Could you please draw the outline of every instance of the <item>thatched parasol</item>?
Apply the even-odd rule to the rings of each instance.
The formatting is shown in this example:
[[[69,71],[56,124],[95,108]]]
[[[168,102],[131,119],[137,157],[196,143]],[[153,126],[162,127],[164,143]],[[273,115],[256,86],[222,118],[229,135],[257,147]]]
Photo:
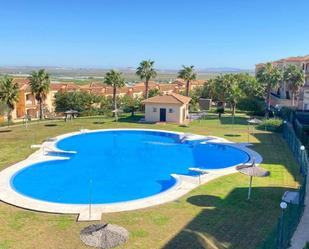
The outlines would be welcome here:
[[[270,175],[270,172],[262,168],[255,165],[255,161],[254,159],[251,165],[241,165],[236,167],[236,170],[243,174],[250,176],[250,181],[248,195],[248,200],[250,199],[252,186],[252,178],[255,177],[266,177]]]
[[[128,231],[124,228],[116,225],[110,224],[93,224],[81,230],[80,235],[81,240],[86,244],[86,245],[104,249],[111,248],[113,248],[124,243],[128,240],[129,235]]]
[[[74,110],[68,110],[63,113],[67,114],[78,114],[78,111]]]
[[[249,118],[248,123],[254,125],[261,124],[262,122],[262,121],[256,118],[252,118],[254,119],[250,119]]]

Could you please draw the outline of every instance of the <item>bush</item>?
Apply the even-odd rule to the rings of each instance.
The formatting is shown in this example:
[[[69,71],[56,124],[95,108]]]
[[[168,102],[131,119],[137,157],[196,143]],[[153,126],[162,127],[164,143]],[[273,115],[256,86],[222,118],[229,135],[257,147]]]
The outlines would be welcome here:
[[[239,110],[244,111],[250,112],[251,115],[258,116],[264,116],[265,114],[265,103],[263,100],[256,98],[243,98],[238,102],[237,107]]]
[[[280,132],[282,131],[282,125],[283,123],[281,119],[276,118],[273,118],[265,120],[259,126],[258,124],[258,128],[261,129],[265,130],[265,127],[267,131]]]

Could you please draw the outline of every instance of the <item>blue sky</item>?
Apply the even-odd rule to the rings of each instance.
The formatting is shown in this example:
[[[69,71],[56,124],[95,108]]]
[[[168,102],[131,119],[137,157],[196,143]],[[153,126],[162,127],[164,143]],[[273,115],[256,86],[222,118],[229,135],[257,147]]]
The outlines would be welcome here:
[[[176,69],[183,65],[194,65],[198,68],[219,67],[253,68],[256,63],[288,56],[309,54],[309,20],[308,16],[309,0],[185,0],[61,0],[0,0],[0,65],[59,66],[90,67],[135,67],[141,60],[150,58],[156,61],[156,67],[161,68]]]

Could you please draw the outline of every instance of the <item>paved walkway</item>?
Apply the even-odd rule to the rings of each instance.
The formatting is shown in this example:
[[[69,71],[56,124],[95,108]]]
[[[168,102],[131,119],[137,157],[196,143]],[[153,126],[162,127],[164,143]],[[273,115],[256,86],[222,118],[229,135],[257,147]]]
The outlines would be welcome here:
[[[291,245],[290,249],[303,249],[307,241],[308,243],[309,241],[309,194],[309,182],[306,187],[305,207],[304,213],[298,226],[291,240]],[[309,174],[307,177],[307,183],[309,179]]]

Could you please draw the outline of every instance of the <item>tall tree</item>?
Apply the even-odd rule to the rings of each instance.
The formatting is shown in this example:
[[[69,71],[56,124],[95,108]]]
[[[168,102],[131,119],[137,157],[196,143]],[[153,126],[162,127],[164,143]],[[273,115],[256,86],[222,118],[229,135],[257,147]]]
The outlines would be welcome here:
[[[178,77],[186,81],[186,96],[189,96],[190,84],[190,83],[192,80],[196,80],[196,75],[193,64],[190,66],[183,66],[183,67],[178,73]]]
[[[212,102],[215,98],[216,93],[215,90],[215,81],[214,79],[210,79],[206,81],[202,88],[202,90],[201,97],[206,98],[212,99]]]
[[[7,117],[9,124],[12,120],[12,113],[14,109],[15,105],[15,104],[18,100],[19,94],[19,88],[17,83],[13,83],[13,79],[9,77],[5,76],[0,82],[0,101],[6,104],[8,108]]]
[[[291,64],[284,70],[283,76],[284,82],[285,80],[288,84],[288,87],[292,93],[292,106],[296,105],[294,104],[296,94],[298,93],[300,89],[305,83],[305,78],[303,70],[295,65]]]
[[[220,75],[215,78],[214,81],[214,87],[218,100],[221,102],[223,111],[224,111],[225,106],[228,95],[227,96],[230,86],[231,82],[234,80],[234,76],[231,74],[223,74],[225,75]]]
[[[247,73],[240,73],[236,74],[236,75],[238,83],[239,81],[239,86],[245,98],[256,98],[260,99],[264,98],[265,93],[264,95],[265,90],[263,86],[257,81],[255,77],[250,75]]]
[[[239,75],[235,74],[230,74],[229,77],[229,82],[227,92],[227,98],[232,108],[232,115],[234,119],[236,111],[236,106],[239,101],[243,95],[243,92],[241,88],[240,87],[240,79]]]
[[[149,60],[145,60],[143,61],[142,61],[136,71],[136,74],[142,79],[140,80],[145,80],[145,96],[146,100],[148,98],[149,86],[149,81],[157,76],[156,70],[154,68],[154,61]]]
[[[271,90],[279,85],[279,83],[282,79],[282,73],[278,68],[274,67],[271,63],[267,63],[257,72],[256,77],[258,82],[265,88],[266,92],[266,99],[267,109],[266,114],[267,118],[269,116],[270,108],[270,102]]]
[[[121,72],[118,72],[114,70],[110,70],[112,71],[107,72],[105,76],[104,81],[105,84],[113,87],[113,110],[115,111],[117,108],[116,98],[116,94],[117,88],[120,88],[125,86],[125,81],[123,77]]]
[[[39,104],[39,117],[41,121],[44,117],[44,102],[50,89],[50,77],[48,73],[46,73],[44,69],[40,69],[40,70],[32,72],[29,78],[30,82],[31,90]]]

